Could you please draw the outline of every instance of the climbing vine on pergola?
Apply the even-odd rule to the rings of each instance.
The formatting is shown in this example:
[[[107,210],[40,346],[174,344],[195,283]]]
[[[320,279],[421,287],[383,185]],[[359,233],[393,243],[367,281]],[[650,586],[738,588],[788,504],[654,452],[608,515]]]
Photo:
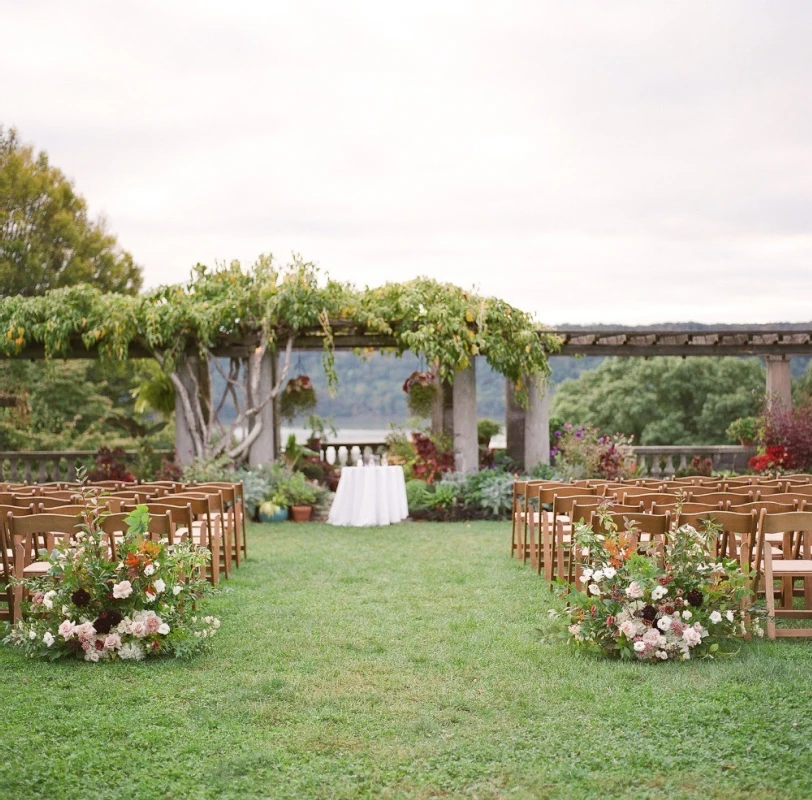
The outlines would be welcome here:
[[[239,419],[255,439],[261,429],[261,411],[280,390],[288,371],[291,350],[298,341],[321,342],[328,379],[333,387],[337,382],[332,354],[337,346],[372,346],[419,353],[448,383],[478,355],[516,384],[520,401],[526,397],[528,379],[543,378],[549,373],[548,354],[557,352],[559,339],[540,331],[532,316],[496,298],[483,297],[453,285],[424,278],[363,290],[331,279],[312,264],[297,258],[280,268],[270,256],[263,256],[248,270],[236,262],[211,270],[198,265],[188,283],[162,287],[137,296],[106,294],[86,285],[54,290],[37,297],[8,297],[0,299],[0,353],[10,357],[91,355],[114,360],[141,357],[153,357],[170,377],[181,399],[187,423],[198,432],[197,455],[206,456],[226,450],[234,457],[242,457],[251,442],[248,438],[229,450],[230,440],[217,419],[218,405],[206,399],[196,376],[192,375],[195,391],[190,392],[183,372],[191,355],[208,363],[215,354],[232,358],[225,389],[236,399],[237,388],[244,394]],[[276,353],[284,350],[287,354],[273,387],[259,387],[259,365],[266,352]]]

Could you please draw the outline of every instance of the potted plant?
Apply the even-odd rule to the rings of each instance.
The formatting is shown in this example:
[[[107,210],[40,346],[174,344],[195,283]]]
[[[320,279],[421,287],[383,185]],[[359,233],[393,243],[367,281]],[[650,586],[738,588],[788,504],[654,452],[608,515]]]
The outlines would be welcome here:
[[[308,426],[311,432],[307,444],[308,448],[318,453],[320,452],[322,444],[326,443],[327,439],[326,435],[328,431],[333,436],[337,435],[337,431],[332,418],[326,418],[313,413],[308,416]]]
[[[479,445],[485,448],[489,448],[491,437],[498,435],[501,431],[501,425],[494,421],[489,419],[478,420],[477,429]]]
[[[317,495],[316,488],[308,482],[302,473],[296,472],[277,482],[276,490],[272,502],[281,507],[289,508],[291,519],[295,522],[305,522],[309,520],[312,514],[312,506],[317,502]]]
[[[298,415],[314,409],[317,403],[316,393],[309,377],[305,375],[301,375],[295,378],[290,379],[281,395],[280,406],[280,414],[291,422]]]
[[[280,506],[269,500],[260,504],[258,510],[260,522],[269,523],[281,522],[287,520],[289,512],[287,507]]]
[[[414,371],[407,379],[403,386],[403,390],[407,395],[407,405],[412,414],[419,417],[431,417],[437,391],[434,373],[422,371]]]
[[[742,446],[750,447],[754,445],[759,433],[759,420],[754,417],[743,417],[735,420],[728,428],[726,432],[728,437],[734,440],[738,439]]]

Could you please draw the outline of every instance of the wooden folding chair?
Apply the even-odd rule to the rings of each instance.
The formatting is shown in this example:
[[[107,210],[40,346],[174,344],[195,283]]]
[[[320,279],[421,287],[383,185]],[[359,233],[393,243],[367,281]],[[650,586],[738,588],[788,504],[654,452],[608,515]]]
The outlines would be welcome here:
[[[671,514],[667,511],[663,514],[656,515],[644,513],[619,513],[613,510],[608,517],[617,525],[618,532],[629,531],[631,527],[638,535],[638,546],[641,552],[649,553],[658,552],[662,558],[664,550],[664,544],[667,539],[671,525]],[[599,517],[593,515],[593,528],[596,532],[603,533],[607,532]]]
[[[721,526],[720,536],[717,542],[715,556],[720,557],[725,556],[739,560],[742,566],[749,569],[750,555],[755,544],[759,514],[754,510],[744,513],[717,510],[694,513],[682,512],[677,519],[677,526],[690,525],[698,530],[704,527],[705,523],[709,520]]]
[[[71,537],[80,530],[81,522],[76,518],[71,516],[42,513],[22,516],[10,512],[6,518],[6,528],[7,544],[12,552],[10,568],[12,576],[18,581],[25,578],[43,576],[50,568],[48,561],[38,561],[39,543],[44,544],[44,549],[51,551],[57,538]],[[23,587],[18,584],[12,587],[12,598],[11,619],[15,622],[21,618],[21,603],[24,596]]]
[[[526,497],[527,481],[514,481],[512,493],[511,534],[511,542],[510,549],[511,557],[518,557],[519,553],[522,548],[522,544],[524,525],[524,516],[526,501]],[[525,559],[525,554],[522,554],[522,558]]]
[[[772,514],[762,511],[759,521],[756,568],[763,568],[765,592],[768,613],[767,632],[769,638],[784,637],[812,637],[812,628],[777,628],[775,622],[776,618],[791,619],[812,619],[812,512],[797,512],[785,514]],[[794,581],[803,579],[803,609],[794,608]],[[777,561],[767,538],[771,534],[781,534],[780,550],[782,559]],[[775,580],[781,580],[780,606],[776,609],[775,598]],[[801,557],[793,557],[797,549]],[[757,554],[763,554],[763,564]]]

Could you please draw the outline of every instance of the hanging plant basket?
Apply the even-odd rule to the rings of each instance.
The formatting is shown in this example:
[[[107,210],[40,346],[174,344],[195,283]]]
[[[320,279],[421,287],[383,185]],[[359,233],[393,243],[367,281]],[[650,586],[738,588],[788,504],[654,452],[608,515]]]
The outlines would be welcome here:
[[[437,392],[434,373],[430,372],[414,371],[403,384],[403,390],[407,395],[407,404],[410,412],[414,415],[420,417],[427,417],[431,416]]]
[[[296,416],[314,410],[317,404],[316,394],[309,376],[302,375],[289,380],[281,396],[281,416],[292,422]]]

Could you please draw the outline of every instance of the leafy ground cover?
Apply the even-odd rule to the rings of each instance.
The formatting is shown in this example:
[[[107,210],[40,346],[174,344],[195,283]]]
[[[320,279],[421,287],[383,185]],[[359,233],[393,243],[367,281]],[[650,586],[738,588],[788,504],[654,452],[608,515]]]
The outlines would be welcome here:
[[[536,575],[509,558],[506,524],[480,522],[465,524],[408,524],[380,530],[341,530],[324,526],[287,524],[251,527],[251,557],[210,608],[223,622],[212,651],[191,661],[104,665],[31,663],[14,651],[0,650],[0,784],[8,798],[400,797],[632,798],[689,797],[801,798],[812,795],[811,647],[807,642],[751,643],[730,661],[649,666],[596,660],[556,644],[540,644],[536,628],[545,626],[550,597]]]

